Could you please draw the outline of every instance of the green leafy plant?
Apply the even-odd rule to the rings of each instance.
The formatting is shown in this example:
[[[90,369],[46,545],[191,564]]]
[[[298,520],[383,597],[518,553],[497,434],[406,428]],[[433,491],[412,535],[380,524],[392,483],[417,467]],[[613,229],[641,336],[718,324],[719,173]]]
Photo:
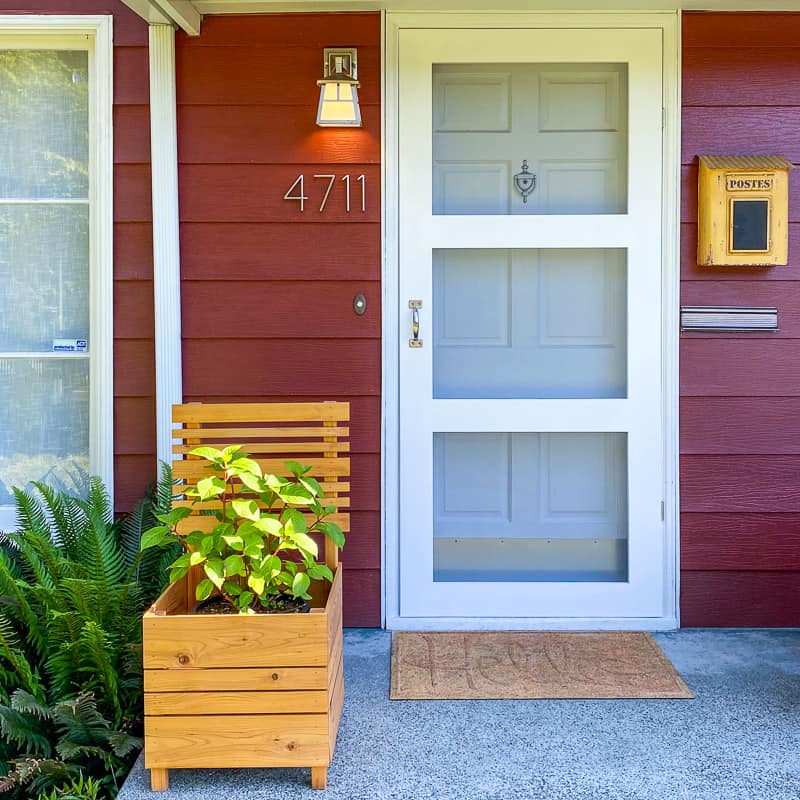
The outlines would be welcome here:
[[[40,794],[37,800],[101,800],[102,796],[102,786],[91,778],[85,779],[82,774],[76,779],[74,778],[68,782],[48,792]]]
[[[310,468],[291,461],[285,463],[293,478],[263,474],[258,463],[236,445],[219,450],[211,447],[197,447],[191,454],[206,460],[211,474],[186,488],[185,496],[214,515],[216,522],[205,530],[197,529],[184,532],[182,522],[193,513],[189,506],[178,506],[158,517],[161,523],[142,536],[142,550],[161,547],[178,540],[185,551],[170,567],[169,581],[173,583],[183,578],[192,566],[200,565],[206,577],[197,585],[196,598],[202,601],[217,592],[240,613],[283,610],[287,598],[308,600],[312,580],[334,580],[330,568],[318,562],[318,546],[311,534],[320,533],[340,548],[345,543],[341,527],[327,519],[337,509],[332,505],[323,505],[323,492],[318,482],[309,475]]]
[[[0,790],[12,798],[29,798],[83,775],[104,786],[105,796],[113,797],[141,745],[143,702],[140,613],[157,597],[164,585],[163,560],[173,560],[179,551],[144,554],[140,553],[141,534],[157,522],[156,515],[170,509],[172,480],[170,469],[164,466],[159,481],[128,517],[114,521],[111,501],[99,478],[90,478],[84,500],[40,483],[14,493],[17,512],[17,531],[0,535],[0,774]]]

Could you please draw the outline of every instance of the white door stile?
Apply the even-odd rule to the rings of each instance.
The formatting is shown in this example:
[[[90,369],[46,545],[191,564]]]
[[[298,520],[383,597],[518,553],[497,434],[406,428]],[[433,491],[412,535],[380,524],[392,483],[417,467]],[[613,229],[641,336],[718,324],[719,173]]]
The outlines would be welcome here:
[[[630,536],[630,579],[623,583],[490,583],[492,601],[485,605],[488,616],[501,617],[501,609],[521,609],[522,616],[535,617],[537,608],[553,609],[552,617],[606,617],[660,616],[663,612],[663,526],[660,515],[663,480],[660,456],[653,462],[647,455],[660,452],[661,364],[653,356],[653,315],[660,318],[661,146],[661,123],[660,72],[654,82],[652,68],[660,68],[660,38],[642,31],[619,31],[608,37],[589,31],[507,31],[492,37],[481,31],[400,31],[400,183],[400,375],[400,405],[408,416],[402,425],[400,456],[401,494],[414,502],[401,502],[402,533],[400,547],[401,617],[457,617],[477,615],[469,601],[484,584],[434,583],[432,547],[421,546],[416,532],[429,530],[434,491],[429,476],[433,457],[431,431],[502,430],[506,432],[580,430],[625,432],[628,436],[629,511],[631,522],[649,533]],[[435,217],[419,212],[432,197],[432,171],[428,168],[403,168],[403,164],[429,165],[433,107],[429,80],[413,80],[412,76],[430,76],[434,53],[453,62],[510,62],[534,52],[536,62],[627,62],[630,66],[630,186],[627,215],[522,217]],[[586,401],[447,400],[425,401],[433,396],[431,347],[407,348],[403,328],[410,329],[410,313],[403,310],[406,299],[422,300],[422,339],[430,332],[432,250],[438,247],[626,247],[630,265],[628,277],[629,337],[629,393],[627,399]],[[404,125],[402,110],[414,108],[413,120]],[[413,231],[403,229],[403,221],[414,220]],[[569,55],[564,55],[565,36],[569,37]],[[403,584],[404,574],[417,583]],[[592,601],[601,593],[602,603]],[[652,269],[638,268],[650,262]]]

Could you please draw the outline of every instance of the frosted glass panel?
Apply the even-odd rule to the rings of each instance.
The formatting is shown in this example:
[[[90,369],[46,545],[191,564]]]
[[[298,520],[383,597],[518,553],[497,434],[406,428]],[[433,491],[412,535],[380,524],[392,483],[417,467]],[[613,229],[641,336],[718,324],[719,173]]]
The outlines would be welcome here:
[[[0,287],[0,352],[18,352],[51,351],[54,338],[88,338],[89,326],[88,292],[89,288],[89,205],[11,205],[0,202]]]
[[[0,50],[0,198],[84,198],[88,196],[88,54],[84,51]]]
[[[617,398],[627,396],[627,284],[625,251],[576,249],[529,250],[435,250],[433,257],[433,374],[435,398]]]
[[[627,436],[623,433],[434,433],[434,581],[626,581],[628,532],[627,513]]]
[[[624,213],[627,209],[627,66],[623,64],[438,64],[433,66],[433,213],[438,214],[583,214]],[[536,179],[534,190],[525,198],[515,187],[514,175],[521,172],[525,160]]]
[[[11,486],[23,486],[31,480],[39,480],[73,489],[88,469],[89,435],[89,359],[0,359],[0,506],[13,504]]]

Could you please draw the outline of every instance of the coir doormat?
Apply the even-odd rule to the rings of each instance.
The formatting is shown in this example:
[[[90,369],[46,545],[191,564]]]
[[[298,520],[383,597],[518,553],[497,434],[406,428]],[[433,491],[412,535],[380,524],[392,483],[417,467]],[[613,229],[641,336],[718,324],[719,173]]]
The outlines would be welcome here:
[[[391,700],[443,699],[691,699],[693,695],[664,653],[649,634],[640,632],[464,632],[419,633],[398,632],[393,635],[391,669]]]

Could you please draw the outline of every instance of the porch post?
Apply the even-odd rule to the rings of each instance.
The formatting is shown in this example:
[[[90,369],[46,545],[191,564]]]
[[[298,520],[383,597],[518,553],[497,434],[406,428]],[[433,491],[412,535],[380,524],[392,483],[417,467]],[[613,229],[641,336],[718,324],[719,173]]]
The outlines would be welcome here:
[[[153,239],[154,272],[153,277],[155,330],[157,458],[171,464],[171,406],[183,402],[182,373],[179,217],[175,67],[175,32],[172,24],[149,24],[149,50]]]

